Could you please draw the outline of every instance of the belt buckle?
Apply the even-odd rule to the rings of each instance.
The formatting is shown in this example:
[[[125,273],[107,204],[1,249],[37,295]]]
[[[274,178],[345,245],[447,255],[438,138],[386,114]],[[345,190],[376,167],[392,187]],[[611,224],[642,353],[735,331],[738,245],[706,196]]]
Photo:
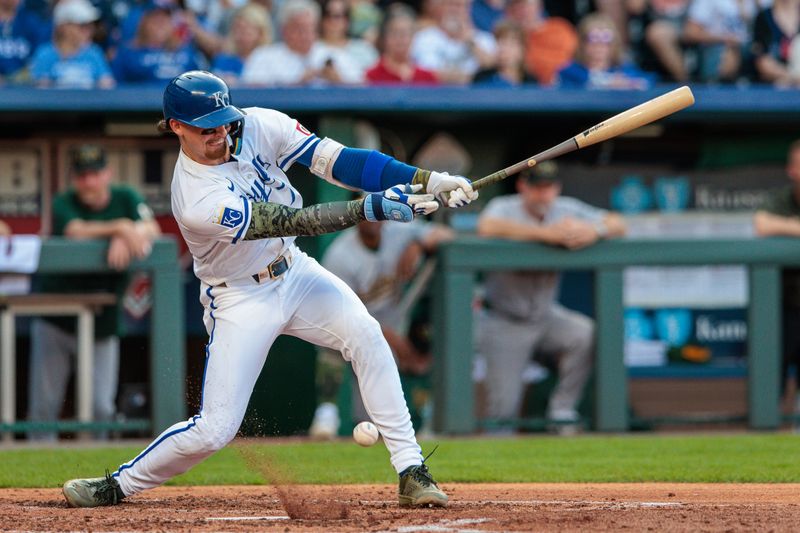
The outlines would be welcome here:
[[[281,276],[287,271],[289,267],[289,263],[288,259],[285,255],[281,255],[268,265],[266,272],[271,280],[273,280]]]

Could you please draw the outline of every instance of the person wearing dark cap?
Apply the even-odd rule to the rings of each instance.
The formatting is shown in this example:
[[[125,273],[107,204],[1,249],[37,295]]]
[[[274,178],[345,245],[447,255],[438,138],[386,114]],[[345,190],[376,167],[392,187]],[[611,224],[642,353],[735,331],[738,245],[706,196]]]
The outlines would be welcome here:
[[[55,197],[52,206],[52,235],[75,239],[109,239],[107,262],[115,270],[121,272],[127,268],[132,259],[149,256],[153,239],[160,235],[160,229],[150,210],[139,193],[130,187],[111,184],[112,174],[103,148],[95,145],[81,145],[70,154],[70,188]],[[31,328],[31,347],[28,420],[51,422],[57,420],[62,407],[77,348],[74,319],[62,317],[33,320]],[[95,317],[93,400],[94,418],[98,421],[110,420],[115,414],[114,402],[117,392],[119,357],[119,343],[117,335],[117,308],[107,307]],[[38,281],[41,292],[104,292],[121,293],[126,283],[125,275],[119,274],[80,276],[63,275],[42,277]],[[29,432],[29,439],[54,441],[58,436],[55,432]]]
[[[477,349],[486,362],[486,416],[493,419],[513,419],[519,416],[524,392],[523,373],[533,353],[552,355],[556,358],[559,381],[549,399],[547,417],[555,429],[562,433],[578,429],[580,420],[576,409],[592,367],[593,337],[593,323],[590,318],[565,308],[556,302],[559,279],[558,272],[530,271],[508,272],[488,272],[485,279],[485,316],[478,322]],[[480,236],[512,240],[538,242],[572,250],[590,246],[599,240],[623,235],[627,229],[621,216],[591,206],[577,199],[559,195],[562,189],[557,163],[545,161],[522,173],[516,183],[517,194],[497,197],[489,202],[479,217],[477,231]]]

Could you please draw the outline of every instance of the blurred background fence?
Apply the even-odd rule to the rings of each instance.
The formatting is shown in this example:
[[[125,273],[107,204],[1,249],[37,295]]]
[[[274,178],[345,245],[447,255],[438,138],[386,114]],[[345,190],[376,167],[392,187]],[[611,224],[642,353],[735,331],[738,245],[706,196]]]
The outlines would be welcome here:
[[[575,269],[562,282],[561,302],[596,316],[600,332],[596,388],[590,408],[596,429],[626,430],[634,416],[656,420],[680,418],[747,420],[752,427],[775,428],[782,422],[778,407],[779,351],[778,303],[780,267],[798,262],[798,246],[790,241],[756,242],[748,218],[770,189],[787,184],[783,169],[787,146],[800,135],[800,91],[757,87],[743,88],[694,86],[696,105],[664,121],[562,159],[563,193],[630,216],[631,239],[568,256],[530,245],[483,244],[470,237],[479,208],[493,196],[513,191],[513,179],[481,192],[481,204],[466,211],[438,215],[465,236],[445,249],[441,284],[431,296],[439,308],[434,396],[437,428],[451,433],[478,429],[469,390],[471,352],[466,342],[450,346],[455,334],[468,335],[474,297],[471,276],[483,267],[505,267],[497,261],[531,259],[531,265]],[[274,107],[299,119],[308,129],[348,145],[378,149],[419,166],[458,171],[476,179],[561,141],[604,118],[673,88],[665,85],[646,91],[615,91],[574,89],[380,88],[234,89],[235,105]],[[111,91],[1,89],[0,99],[0,216],[17,233],[49,233],[51,197],[67,185],[67,155],[71,147],[88,140],[106,145],[117,180],[137,187],[146,197],[164,231],[178,235],[169,211],[169,186],[177,149],[176,139],[157,136],[154,125],[160,117],[160,88],[122,88]],[[257,385],[244,431],[262,434],[291,434],[305,431],[315,410],[314,348],[295,339],[280,338]],[[150,321],[127,318],[120,375],[120,407],[137,394],[145,396],[148,414],[170,413],[145,431],[158,433],[175,413],[174,402],[154,387],[159,362],[149,341]],[[183,294],[186,336],[187,415],[198,405],[205,338],[196,280],[184,260],[185,275],[176,294]],[[349,197],[349,192],[330,186],[301,169],[292,169],[290,176],[307,204]],[[24,324],[18,341],[16,419],[24,418],[27,342]],[[688,324],[673,337],[656,332],[643,339],[631,335],[631,328],[644,324],[655,330],[663,320]],[[711,354],[700,363],[681,359],[681,347],[699,345]],[[299,240],[302,248],[319,258],[332,237]],[[628,265],[727,265],[677,270],[625,270]],[[475,262],[467,270],[449,261],[459,253]],[[141,416],[142,402],[128,416]],[[180,242],[178,254],[185,258],[185,247]],[[184,352],[172,346],[172,355]]]

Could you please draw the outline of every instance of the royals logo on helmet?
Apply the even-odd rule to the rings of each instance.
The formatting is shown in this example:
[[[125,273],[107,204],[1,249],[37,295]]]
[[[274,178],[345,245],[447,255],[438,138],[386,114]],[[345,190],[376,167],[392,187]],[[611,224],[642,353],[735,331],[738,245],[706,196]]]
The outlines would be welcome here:
[[[221,92],[216,92],[210,95],[215,101],[215,107],[225,107],[229,105],[230,101],[229,94],[219,91]]]

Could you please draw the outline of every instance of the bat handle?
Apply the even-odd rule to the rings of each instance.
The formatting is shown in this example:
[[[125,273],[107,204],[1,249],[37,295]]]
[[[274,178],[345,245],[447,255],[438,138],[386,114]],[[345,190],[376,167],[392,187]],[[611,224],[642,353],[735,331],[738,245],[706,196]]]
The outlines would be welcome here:
[[[478,190],[487,186],[501,181],[509,176],[517,173],[527,168],[533,167],[537,162],[535,158],[530,158],[476,180],[471,183],[473,190]],[[444,203],[446,203],[450,196],[450,192],[446,192],[445,195]]]
[[[537,162],[535,158],[531,158],[486,176],[476,180],[472,184],[473,189],[477,190],[500,181],[527,168],[535,166]]]

